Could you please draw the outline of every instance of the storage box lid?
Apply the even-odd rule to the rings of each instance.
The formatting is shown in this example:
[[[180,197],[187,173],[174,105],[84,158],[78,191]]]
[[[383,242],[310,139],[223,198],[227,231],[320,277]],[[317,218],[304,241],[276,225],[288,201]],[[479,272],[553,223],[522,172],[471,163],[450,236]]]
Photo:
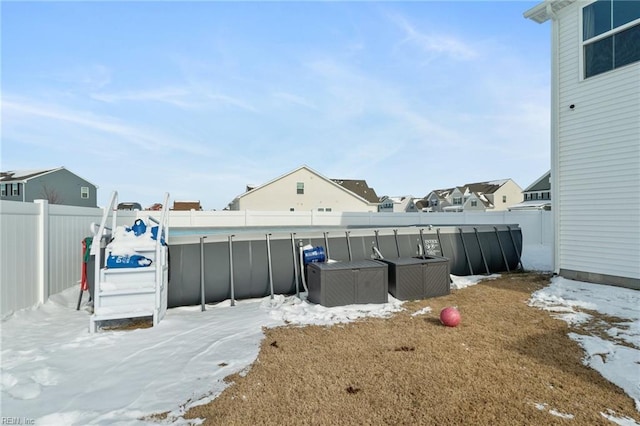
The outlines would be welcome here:
[[[373,260],[360,260],[358,261],[343,262],[321,263],[312,263],[308,264],[309,267],[322,270],[335,270],[356,269],[373,268],[388,267],[385,263]]]
[[[447,258],[435,256],[426,256],[425,258],[419,257],[405,257],[399,258],[381,259],[381,261],[388,264],[397,265],[406,265],[421,264],[439,262],[447,262],[448,260]]]

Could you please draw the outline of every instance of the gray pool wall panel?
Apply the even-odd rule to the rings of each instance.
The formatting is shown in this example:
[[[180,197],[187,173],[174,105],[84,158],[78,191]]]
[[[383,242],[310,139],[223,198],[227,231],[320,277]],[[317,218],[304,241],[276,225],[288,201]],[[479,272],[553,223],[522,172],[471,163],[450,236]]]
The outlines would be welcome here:
[[[522,234],[518,225],[488,225],[466,226],[375,228],[321,230],[294,233],[292,246],[292,233],[276,232],[270,234],[271,259],[274,294],[294,294],[303,289],[299,268],[297,283],[295,267],[299,267],[299,245],[323,246],[331,259],[340,262],[372,260],[374,245],[384,258],[413,257],[422,254],[442,256],[448,259],[448,266],[451,274],[461,276],[512,271],[518,269],[522,250]],[[242,299],[269,296],[271,292],[266,234],[249,232],[232,236],[234,299]],[[196,235],[185,235],[170,239],[170,277],[168,293],[168,307],[195,305],[201,304],[200,237]],[[231,274],[229,256],[229,235],[208,235],[204,240],[204,271],[205,303],[214,303],[231,298]]]

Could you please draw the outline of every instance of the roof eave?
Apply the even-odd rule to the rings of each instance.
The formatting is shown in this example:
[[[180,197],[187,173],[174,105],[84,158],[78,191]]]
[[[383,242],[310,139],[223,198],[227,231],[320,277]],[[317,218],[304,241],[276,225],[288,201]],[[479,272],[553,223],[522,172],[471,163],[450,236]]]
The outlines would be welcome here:
[[[577,0],[546,0],[523,13],[524,18],[530,19],[538,23],[543,23],[550,19],[555,18],[555,14],[560,10],[570,4],[575,2]]]

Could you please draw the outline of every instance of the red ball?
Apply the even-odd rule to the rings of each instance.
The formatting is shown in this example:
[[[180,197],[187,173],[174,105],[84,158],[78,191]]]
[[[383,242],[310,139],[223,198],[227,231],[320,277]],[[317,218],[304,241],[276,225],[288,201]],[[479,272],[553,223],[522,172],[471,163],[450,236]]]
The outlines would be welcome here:
[[[458,310],[454,307],[447,307],[442,309],[440,313],[440,320],[443,325],[451,327],[455,327],[459,324],[461,320],[461,316]]]

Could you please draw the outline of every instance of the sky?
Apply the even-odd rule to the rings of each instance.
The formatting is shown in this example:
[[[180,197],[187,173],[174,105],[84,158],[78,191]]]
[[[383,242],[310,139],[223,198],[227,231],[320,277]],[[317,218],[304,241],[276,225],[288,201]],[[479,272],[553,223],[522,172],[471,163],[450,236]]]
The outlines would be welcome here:
[[[122,426],[152,424],[137,419],[152,413],[170,411],[168,423],[175,425],[193,424],[183,418],[184,409],[211,401],[230,385],[222,379],[233,373],[245,374],[257,357],[264,334],[262,327],[274,327],[289,324],[317,324],[330,326],[366,317],[385,317],[404,309],[403,302],[390,296],[387,304],[352,305],[327,308],[293,296],[276,295],[272,301],[269,297],[240,300],[232,307],[228,301],[207,305],[204,312],[198,305],[168,309],[164,319],[155,327],[128,331],[99,330],[95,335],[88,332],[89,315],[85,309],[76,310],[78,288],[72,288],[51,297],[48,302],[35,307],[18,311],[2,322],[1,412],[3,416],[25,418],[38,424],[88,425],[95,424],[117,424]],[[583,361],[634,399],[640,416],[640,384],[638,376],[629,372],[637,371],[640,360],[640,293],[634,290],[568,280],[561,277],[553,277],[550,285],[532,294],[528,302],[529,306],[545,310],[571,324],[586,320],[590,316],[581,310],[620,318],[606,333],[613,339],[569,333],[584,351]],[[452,277],[452,288],[462,291],[484,279],[492,279],[499,275]],[[535,407],[563,419],[570,419],[576,413],[564,413],[546,401],[534,401]],[[635,420],[615,414],[613,408],[602,415],[618,425],[639,425]],[[539,250],[522,261],[527,269],[534,263],[542,267],[550,256],[535,258],[544,251]],[[428,306],[411,314],[415,316],[433,315],[432,309]]]
[[[137,201],[147,208],[169,192],[172,200],[200,200],[205,210],[223,209],[249,185],[261,185],[304,165],[331,179],[364,179],[381,196],[411,195],[422,198],[432,190],[511,177],[523,190],[550,169],[550,27],[524,18],[522,13],[539,3],[527,1],[249,2],[80,1],[46,2],[1,2],[1,138],[0,167],[3,171],[64,167],[99,187],[97,204],[104,207],[113,191],[118,191],[119,201]]]

